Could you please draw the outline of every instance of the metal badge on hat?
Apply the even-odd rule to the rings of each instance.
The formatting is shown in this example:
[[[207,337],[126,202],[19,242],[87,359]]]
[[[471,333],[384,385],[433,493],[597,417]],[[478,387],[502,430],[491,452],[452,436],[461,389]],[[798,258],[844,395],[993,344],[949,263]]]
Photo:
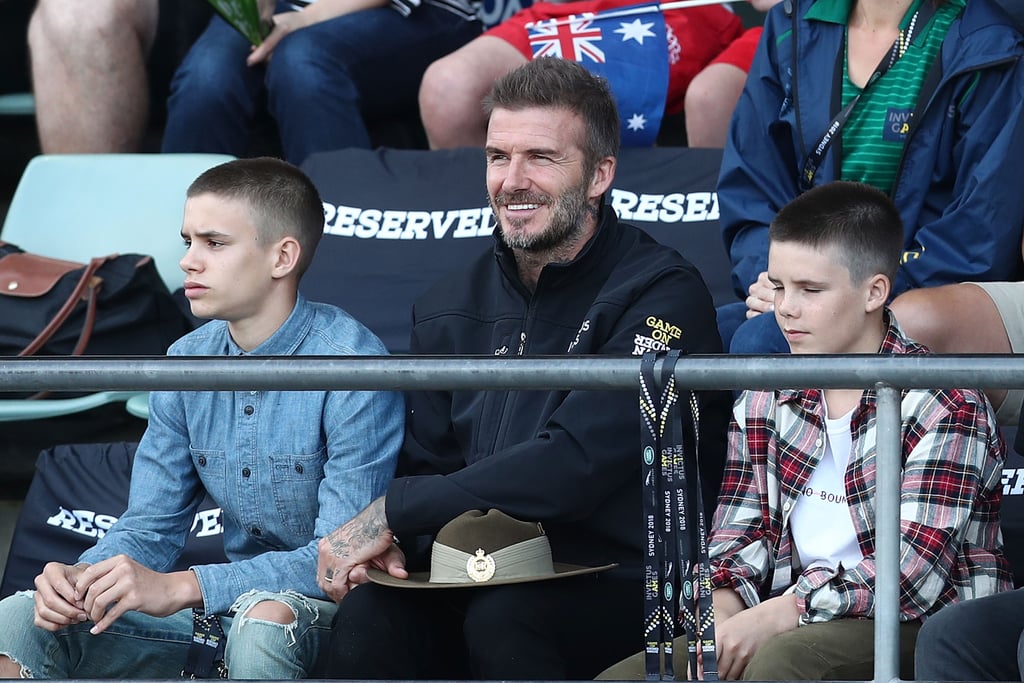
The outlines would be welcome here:
[[[480,583],[489,581],[494,576],[496,569],[496,564],[492,556],[488,554],[482,549],[478,548],[473,556],[468,559],[466,564],[467,574],[472,581]]]

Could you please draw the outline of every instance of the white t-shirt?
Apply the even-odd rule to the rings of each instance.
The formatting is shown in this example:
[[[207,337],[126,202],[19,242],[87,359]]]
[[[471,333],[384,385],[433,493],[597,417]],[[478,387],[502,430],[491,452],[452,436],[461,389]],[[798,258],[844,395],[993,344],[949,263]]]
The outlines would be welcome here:
[[[863,556],[859,548],[845,493],[844,477],[852,446],[851,421],[852,411],[836,419],[826,419],[826,433],[825,451],[805,486],[804,495],[799,497],[789,517],[790,529],[794,545],[795,565],[805,569],[817,566],[837,567],[841,563],[843,567],[852,567],[862,560]]]

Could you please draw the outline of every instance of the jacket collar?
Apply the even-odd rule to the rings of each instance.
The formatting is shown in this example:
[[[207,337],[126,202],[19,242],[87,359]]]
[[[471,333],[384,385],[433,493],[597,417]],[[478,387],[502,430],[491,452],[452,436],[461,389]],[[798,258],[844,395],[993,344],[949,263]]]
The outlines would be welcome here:
[[[823,21],[848,26],[849,16],[853,8],[854,0],[815,0],[805,14],[805,20],[812,20]],[[915,0],[908,8],[905,16],[900,24],[905,27],[916,10],[921,6],[922,2],[932,0]]]
[[[1018,30],[1024,33],[1024,4],[1019,0],[993,0],[993,3],[1003,11],[1007,15]]]

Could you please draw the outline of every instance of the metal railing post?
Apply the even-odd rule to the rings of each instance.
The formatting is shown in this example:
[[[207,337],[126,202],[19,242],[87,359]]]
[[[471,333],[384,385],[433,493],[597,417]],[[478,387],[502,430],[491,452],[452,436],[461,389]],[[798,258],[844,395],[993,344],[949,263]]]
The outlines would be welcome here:
[[[876,558],[874,646],[875,654],[874,683],[887,683],[899,679],[899,604],[900,500],[902,474],[901,451],[901,390],[880,383],[876,385],[877,397],[876,492],[875,522],[876,542],[875,552]]]

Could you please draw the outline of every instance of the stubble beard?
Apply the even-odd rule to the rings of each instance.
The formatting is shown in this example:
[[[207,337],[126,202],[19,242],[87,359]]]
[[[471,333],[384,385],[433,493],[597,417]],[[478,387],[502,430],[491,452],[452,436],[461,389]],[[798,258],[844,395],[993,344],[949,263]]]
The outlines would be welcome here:
[[[596,208],[591,206],[587,198],[588,182],[570,188],[557,199],[549,195],[530,193],[500,193],[489,200],[495,219],[495,230],[502,242],[511,249],[533,254],[555,251],[576,243],[582,236],[587,217],[596,217]],[[540,231],[534,234],[526,234],[523,230],[526,220],[509,219],[508,224],[512,231],[506,231],[499,216],[499,208],[511,204],[539,204],[549,206],[551,214],[547,225]]]

